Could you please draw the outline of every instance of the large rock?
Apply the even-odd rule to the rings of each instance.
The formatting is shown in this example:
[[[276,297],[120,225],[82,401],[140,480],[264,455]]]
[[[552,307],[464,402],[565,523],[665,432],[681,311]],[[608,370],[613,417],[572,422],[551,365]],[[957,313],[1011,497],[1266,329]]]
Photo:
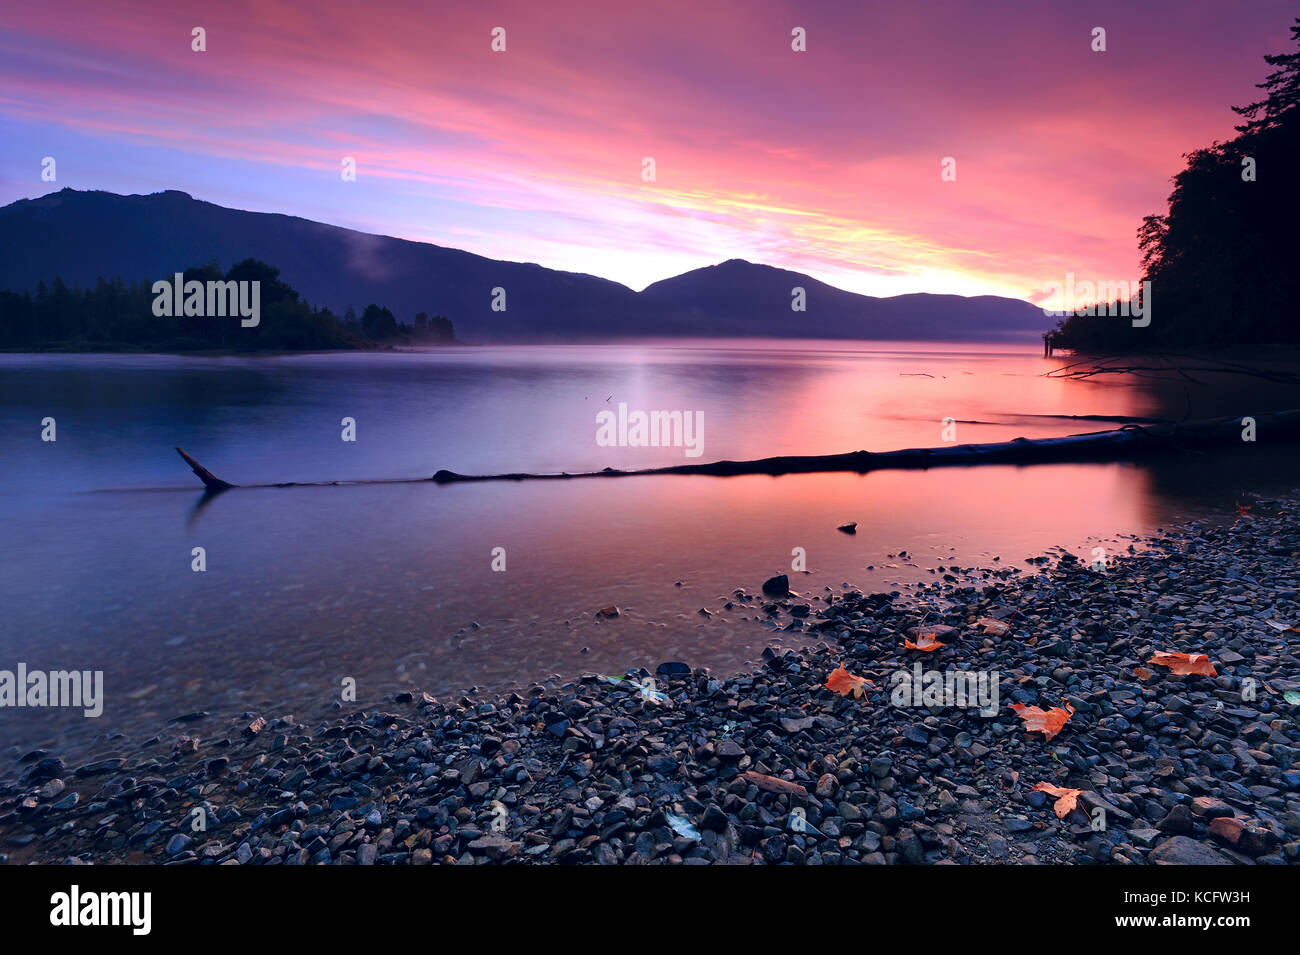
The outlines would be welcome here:
[[[1185,804],[1180,804],[1175,806],[1157,823],[1156,828],[1163,832],[1183,834],[1195,831],[1191,809]]]
[[[1225,845],[1253,857],[1261,855],[1269,851],[1276,840],[1272,832],[1233,817],[1222,816],[1212,819],[1208,827],[1210,835]]]
[[[763,593],[773,596],[784,596],[789,594],[789,581],[787,575],[782,574],[768,579],[763,583],[762,588]]]
[[[718,757],[723,760],[733,762],[738,762],[745,754],[743,747],[733,740],[725,739],[718,742],[715,747],[715,752]]]
[[[1149,861],[1158,865],[1233,865],[1233,861],[1226,856],[1209,846],[1194,839],[1182,835],[1169,838],[1150,852]]]
[[[512,857],[516,855],[520,844],[496,832],[483,835],[468,844],[468,848],[471,852],[484,853],[492,860],[498,861]]]
[[[668,661],[658,665],[656,669],[656,675],[665,678],[682,678],[691,676],[691,669],[689,665],[680,661]]]
[[[1208,821],[1218,818],[1235,816],[1235,811],[1223,801],[1215,797],[1209,796],[1200,796],[1193,799],[1191,806],[1191,811],[1195,816]]]
[[[905,632],[910,637],[915,641],[923,634],[928,634],[941,641],[945,638],[956,633],[956,628],[951,626],[940,624],[934,624],[926,626],[916,626],[908,627]]]

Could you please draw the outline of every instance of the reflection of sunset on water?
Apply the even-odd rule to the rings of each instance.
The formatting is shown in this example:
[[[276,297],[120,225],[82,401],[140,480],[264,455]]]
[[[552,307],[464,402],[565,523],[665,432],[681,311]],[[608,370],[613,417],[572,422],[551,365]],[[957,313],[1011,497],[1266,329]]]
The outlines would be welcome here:
[[[798,645],[806,635],[770,631],[753,605],[724,610],[737,587],[756,594],[763,579],[785,572],[795,590],[810,595],[841,592],[846,582],[870,592],[935,581],[954,567],[1015,568],[1059,545],[1088,560],[1092,548],[1182,517],[1233,513],[1244,487],[1263,490],[1293,480],[1294,462],[1261,445],[1249,455],[1196,455],[1143,463],[1062,464],[723,478],[670,476],[542,482],[243,490],[216,498],[194,518],[197,482],[169,447],[182,442],[216,473],[237,483],[428,476],[442,466],[468,473],[593,470],[682,463],[682,448],[602,447],[596,440],[597,414],[616,405],[700,410],[706,422],[703,461],[938,446],[948,416],[962,444],[1103,430],[1114,424],[1049,416],[1075,414],[1153,416],[1213,415],[1238,407],[1281,407],[1287,389],[1239,379],[1189,393],[1181,384],[1131,378],[1074,381],[1042,376],[1065,362],[1004,346],[890,343],[692,342],[669,345],[491,348],[404,354],[203,359],[152,356],[0,357],[0,395],[9,427],[47,414],[81,422],[94,439],[63,440],[57,473],[27,444],[0,461],[10,542],[0,594],[7,608],[2,649],[36,667],[69,654],[105,671],[109,685],[149,686],[150,693],[124,703],[140,718],[207,703],[206,660],[225,659],[238,698],[284,699],[342,667],[378,694],[416,681],[431,693],[500,686],[544,676],[681,659],[726,670],[745,663],[772,641]],[[209,571],[166,589],[152,584],[198,542],[206,548]],[[357,420],[359,442],[341,446],[336,423],[344,412]],[[795,547],[806,553],[807,575],[791,569]],[[497,547],[505,549],[507,573],[491,571]],[[133,426],[146,406],[157,419],[147,428]],[[618,618],[597,620],[596,609],[620,607]]]

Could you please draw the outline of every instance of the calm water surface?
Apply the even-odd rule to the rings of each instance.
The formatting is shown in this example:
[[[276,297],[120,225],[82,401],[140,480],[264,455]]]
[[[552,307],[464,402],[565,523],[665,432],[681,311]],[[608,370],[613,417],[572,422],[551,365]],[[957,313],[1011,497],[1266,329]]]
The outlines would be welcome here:
[[[198,484],[171,448],[181,444],[217,474],[237,483],[425,477],[442,467],[462,472],[563,471],[939,445],[946,417],[962,443],[1064,434],[1111,427],[1059,415],[1199,416],[1300,406],[1296,389],[1220,378],[1203,387],[1124,377],[1071,381],[1042,377],[1069,359],[1042,359],[1033,346],[799,342],[471,348],[425,352],[237,358],[0,355],[0,528],[0,668],[103,669],[106,687],[105,715],[9,709],[0,713],[0,746],[12,754],[41,743],[66,753],[103,748],[105,733],[149,732],[181,712],[259,710],[308,717],[335,701],[343,677],[357,680],[359,705],[385,703],[398,688],[453,692],[679,660],[726,669],[751,658],[776,636],[743,613],[698,614],[790,567],[792,548],[804,548],[809,572],[791,583],[811,595],[849,582],[872,591],[930,579],[937,565],[1015,566],[1057,544],[1086,556],[1093,545],[1186,518],[1222,515],[1250,494],[1283,492],[1296,485],[1296,457],[1258,442],[1239,451],[1159,462],[733,478],[670,477],[440,486],[425,484],[234,491],[197,510]],[[596,414],[622,402],[631,409],[699,411],[703,416],[703,455],[688,459],[681,448],[605,448],[596,443]],[[57,419],[57,443],[39,440],[44,417]],[[194,546],[206,548],[207,572],[189,569]],[[344,416],[357,420],[357,442],[339,438]],[[624,611],[616,620],[597,620],[593,611],[613,604]],[[492,572],[492,551],[505,548],[506,572]],[[845,521],[859,522],[855,537],[836,532]]]

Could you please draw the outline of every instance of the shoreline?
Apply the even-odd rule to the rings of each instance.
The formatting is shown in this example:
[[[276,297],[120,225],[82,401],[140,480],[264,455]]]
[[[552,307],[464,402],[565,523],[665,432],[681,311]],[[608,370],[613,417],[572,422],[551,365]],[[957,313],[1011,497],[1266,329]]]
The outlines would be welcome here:
[[[556,340],[416,342],[370,342],[364,345],[329,348],[273,349],[163,349],[120,343],[100,343],[100,347],[90,347],[91,343],[50,343],[39,347],[17,348],[0,348],[0,354],[58,354],[62,355],[149,354],[176,356],[211,356],[328,354],[342,352],[420,351],[440,348],[617,346],[650,343],[666,345],[699,342],[709,342],[739,345],[764,342],[796,342],[811,345],[847,344],[852,345],[877,344],[888,346],[903,343],[980,346],[1004,346],[1009,350],[1020,351],[1020,345],[1031,358],[1041,340],[1037,335],[1008,339],[934,338],[774,338],[770,336],[697,336],[689,335],[649,336],[634,335],[570,340]],[[1060,347],[1052,360],[1109,361],[1130,357],[1193,360],[1249,359],[1282,361],[1291,364],[1300,354],[1300,342],[1229,344],[1219,347],[1206,346],[1177,351],[1168,348],[1130,349],[1111,352],[1086,352]]]
[[[153,355],[169,357],[274,357],[350,353],[412,352],[445,348],[478,347],[469,343],[454,341],[442,343],[372,343],[368,345],[332,348],[292,349],[155,349],[126,346],[108,346],[92,349],[83,346],[67,347],[55,345],[41,348],[11,349],[0,349],[0,354],[21,355],[99,356],[104,355]]]
[[[70,768],[53,752],[26,757],[0,784],[0,851],[9,863],[41,861],[285,864],[552,862],[731,864],[1095,863],[1289,864],[1300,860],[1300,710],[1281,695],[1300,688],[1295,635],[1264,621],[1300,626],[1298,501],[1259,501],[1233,525],[1172,527],[1099,573],[1067,557],[1014,577],[1011,569],[984,573],[979,584],[899,596],[848,592],[820,610],[803,599],[738,592],[735,600],[823,641],[801,650],[769,650],[754,668],[725,677],[677,663],[648,674],[668,703],[591,675],[492,697],[438,701],[417,692],[309,725],[274,712],[173,721],[119,755]],[[1000,702],[992,718],[973,708],[896,706],[891,701],[892,674],[919,664],[927,671],[953,668],[998,675]],[[1026,732],[1011,703],[1075,710],[1054,740]],[[1175,676],[1148,661],[1155,650],[1209,654],[1218,676]],[[823,685],[836,666],[871,681],[862,698],[835,695]],[[1039,782],[1079,790],[1078,807],[1059,820]],[[904,648],[907,630],[923,625],[947,645],[931,654]],[[1003,621],[1010,633],[995,638],[973,623],[986,617]],[[1242,699],[1246,679],[1255,680],[1255,700]]]

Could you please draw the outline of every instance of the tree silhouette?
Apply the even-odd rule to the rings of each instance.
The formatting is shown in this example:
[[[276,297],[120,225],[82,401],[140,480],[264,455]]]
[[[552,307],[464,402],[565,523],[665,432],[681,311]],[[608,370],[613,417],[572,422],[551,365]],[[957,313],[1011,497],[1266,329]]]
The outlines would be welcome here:
[[[260,322],[256,327],[242,328],[239,316],[154,316],[152,283],[125,284],[120,278],[100,278],[92,290],[70,286],[57,276],[48,286],[40,281],[34,295],[0,290],[0,348],[80,350],[278,350],[360,348],[409,340],[411,328],[398,324],[389,308],[369,304],[360,320],[350,306],[342,321],[327,308],[314,308],[302,300],[298,291],[279,279],[280,269],[258,260],[246,259],[224,273],[215,261],[183,270],[183,281],[257,281],[260,300]],[[455,340],[450,321],[440,316],[430,321],[422,337],[450,343]]]
[[[1146,216],[1137,233],[1145,280],[1151,281],[1153,305],[1151,325],[1136,329],[1126,319],[1103,316],[1072,316],[1058,324],[1053,343],[1081,351],[1138,350],[1156,348],[1300,342],[1300,324],[1287,318],[1300,292],[1300,269],[1296,268],[1300,186],[1293,172],[1300,143],[1300,52],[1264,57],[1275,68],[1258,87],[1268,93],[1262,100],[1233,110],[1247,119],[1234,139],[1187,153],[1187,167],[1175,177],[1167,214]],[[1291,29],[1292,39],[1300,49],[1300,20]]]

